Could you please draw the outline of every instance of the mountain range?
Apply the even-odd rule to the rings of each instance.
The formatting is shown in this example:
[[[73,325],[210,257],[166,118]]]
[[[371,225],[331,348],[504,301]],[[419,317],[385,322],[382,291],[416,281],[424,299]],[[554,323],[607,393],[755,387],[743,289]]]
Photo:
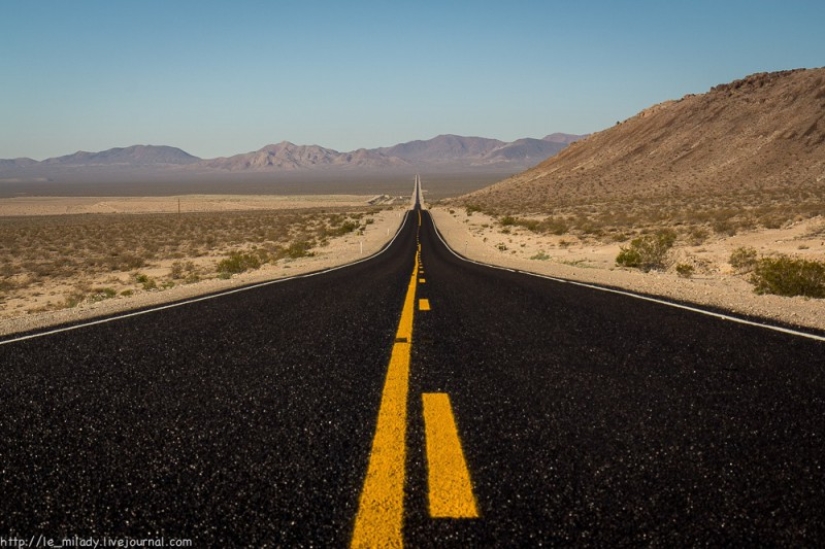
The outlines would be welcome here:
[[[212,159],[201,159],[178,148],[167,146],[138,145],[95,152],[80,151],[73,154],[37,161],[27,158],[0,160],[0,176],[11,175],[19,177],[37,175],[41,172],[55,173],[55,169],[121,169],[254,172],[302,171],[330,169],[342,169],[371,171],[382,170],[434,168],[451,169],[474,168],[507,168],[515,172],[533,165],[556,153],[584,136],[556,133],[541,139],[524,138],[510,143],[489,138],[441,135],[429,140],[408,142],[389,147],[341,152],[316,145],[298,145],[285,141],[263,147],[257,151]]]
[[[460,199],[485,209],[500,212],[552,212],[557,206],[673,197],[680,198],[732,195],[765,195],[769,193],[787,198],[824,195],[825,189],[825,67],[754,74],[732,82],[715,86],[707,92],[657,104],[620,123],[577,142],[550,158],[525,171]]]

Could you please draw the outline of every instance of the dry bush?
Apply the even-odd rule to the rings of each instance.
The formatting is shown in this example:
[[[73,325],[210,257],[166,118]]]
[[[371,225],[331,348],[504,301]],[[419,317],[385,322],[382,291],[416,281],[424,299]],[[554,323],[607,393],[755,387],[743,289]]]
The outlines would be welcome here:
[[[645,272],[655,269],[663,269],[667,267],[667,259],[668,253],[676,241],[676,233],[671,230],[661,230],[656,233],[633,239],[628,247],[620,247],[620,252],[615,260],[618,265],[631,268],[637,268]]]
[[[761,258],[755,265],[750,281],[754,284],[754,291],[759,294],[774,294],[784,296],[804,296],[814,298],[825,298],[825,263],[784,256]]]

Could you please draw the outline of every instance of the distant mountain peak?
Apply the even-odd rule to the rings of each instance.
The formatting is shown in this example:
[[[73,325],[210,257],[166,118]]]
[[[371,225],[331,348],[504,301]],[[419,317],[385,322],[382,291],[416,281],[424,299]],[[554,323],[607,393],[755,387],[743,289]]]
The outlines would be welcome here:
[[[177,148],[168,146],[140,145],[114,148],[98,152],[79,151],[70,155],[52,158],[39,162],[28,159],[0,160],[0,170],[29,170],[31,176],[39,167],[55,169],[70,168],[76,170],[108,167],[113,169],[128,168],[162,169],[171,167],[195,170],[250,171],[290,171],[328,169],[349,169],[366,171],[404,169],[427,167],[454,170],[477,167],[504,169],[515,171],[526,168],[558,152],[569,142],[581,137],[564,134],[551,134],[557,137],[553,140],[522,139],[511,143],[482,137],[466,137],[453,134],[442,134],[428,140],[417,140],[388,147],[372,149],[361,148],[351,152],[342,152],[316,145],[298,145],[286,140],[265,146],[255,151],[224,157],[202,160]]]
[[[167,146],[139,145],[133,145],[128,147],[119,147],[97,152],[78,151],[74,154],[46,159],[41,164],[56,166],[84,166],[101,165],[112,166],[116,165],[131,166],[182,165],[197,163],[200,159],[178,148]]]

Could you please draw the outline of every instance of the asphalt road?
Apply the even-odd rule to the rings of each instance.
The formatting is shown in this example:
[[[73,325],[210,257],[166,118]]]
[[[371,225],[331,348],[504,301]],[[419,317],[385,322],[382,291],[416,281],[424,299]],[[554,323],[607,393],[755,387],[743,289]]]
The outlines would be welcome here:
[[[408,393],[403,539],[409,547],[448,546],[624,545],[813,546],[825,541],[825,343],[706,316],[633,298],[459,261],[438,241],[427,213],[410,215],[390,250],[369,261],[321,275],[296,279],[177,307],[0,346],[0,536],[131,536],[193,539],[194,546],[346,546],[350,542],[370,456],[382,391],[419,239],[422,268],[415,299],[427,299],[431,310],[415,311]],[[426,393],[449,394],[478,510],[479,518],[430,518],[428,468],[422,396]]]

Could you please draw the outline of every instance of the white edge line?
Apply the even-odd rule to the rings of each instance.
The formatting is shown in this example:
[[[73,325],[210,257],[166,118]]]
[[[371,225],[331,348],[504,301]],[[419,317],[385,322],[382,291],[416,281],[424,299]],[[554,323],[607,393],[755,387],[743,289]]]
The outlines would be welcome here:
[[[482,266],[541,278],[561,283],[565,283],[587,288],[630,297],[685,310],[717,318],[742,324],[771,330],[787,334],[825,342],[825,337],[805,332],[770,324],[756,322],[741,318],[669,301],[639,294],[630,291],[611,288],[588,283],[565,279],[533,272],[503,267],[470,259],[459,254],[449,246],[438,230],[434,218],[430,216],[437,236],[449,251],[460,260]]]
[[[53,335],[78,329],[102,324],[178,307],[246,291],[301,278],[307,278],[331,272],[359,264],[372,259],[386,252],[398,237],[406,222],[407,218],[412,210],[407,210],[404,217],[392,239],[374,254],[345,264],[284,278],[269,280],[211,294],[137,311],[117,315],[105,318],[39,332],[0,341],[0,346],[8,344]]]

